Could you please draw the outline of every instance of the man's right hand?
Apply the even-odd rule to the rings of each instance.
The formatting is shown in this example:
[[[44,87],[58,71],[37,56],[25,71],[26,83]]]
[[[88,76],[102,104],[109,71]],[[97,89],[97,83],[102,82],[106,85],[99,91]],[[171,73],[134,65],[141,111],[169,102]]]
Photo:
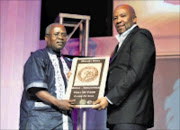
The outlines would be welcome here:
[[[75,100],[60,100],[50,94],[49,92],[45,91],[40,91],[36,93],[36,96],[43,101],[49,104],[53,104],[54,105],[60,109],[65,110],[73,110],[74,106],[72,104],[76,103],[75,102]]]

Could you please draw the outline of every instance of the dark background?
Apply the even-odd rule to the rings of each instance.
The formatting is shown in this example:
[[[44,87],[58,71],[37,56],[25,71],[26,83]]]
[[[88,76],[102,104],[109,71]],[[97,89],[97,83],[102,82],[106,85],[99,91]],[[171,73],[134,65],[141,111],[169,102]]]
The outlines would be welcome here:
[[[90,22],[89,37],[95,37],[108,36],[112,36],[112,12],[113,6],[112,8],[113,2],[113,0],[67,0],[61,1],[63,0],[42,0],[41,13],[40,39],[43,40],[45,35],[45,30],[46,26],[54,22],[60,22],[58,21],[57,20],[60,12],[61,13],[67,13],[84,15],[88,15],[91,17]],[[78,37],[79,35],[79,29],[77,29],[77,30],[73,36],[71,37]],[[66,28],[69,35],[73,28],[68,27]]]

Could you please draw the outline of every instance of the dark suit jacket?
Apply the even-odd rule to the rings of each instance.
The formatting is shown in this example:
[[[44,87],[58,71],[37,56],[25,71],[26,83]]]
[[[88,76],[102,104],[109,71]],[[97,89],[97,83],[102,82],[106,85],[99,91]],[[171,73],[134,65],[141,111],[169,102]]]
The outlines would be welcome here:
[[[152,127],[154,124],[154,119],[153,90],[152,86],[153,82],[153,76],[155,65],[155,48],[153,38],[151,34],[148,30],[144,29],[140,29],[139,27],[135,27],[128,35],[121,46],[117,53],[113,57],[110,64],[108,74],[106,88],[106,97],[114,104],[108,106],[107,115],[107,120],[108,124],[114,124],[125,123],[145,125],[147,127]]]

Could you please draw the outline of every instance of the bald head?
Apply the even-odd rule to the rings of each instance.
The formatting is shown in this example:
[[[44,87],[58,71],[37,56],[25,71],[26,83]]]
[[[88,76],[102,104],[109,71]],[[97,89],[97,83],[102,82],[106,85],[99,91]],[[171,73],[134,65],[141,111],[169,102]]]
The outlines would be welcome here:
[[[118,10],[123,9],[127,10],[130,14],[132,18],[136,18],[136,14],[135,11],[132,6],[126,4],[122,4],[122,5],[117,6],[114,11],[114,12]]]

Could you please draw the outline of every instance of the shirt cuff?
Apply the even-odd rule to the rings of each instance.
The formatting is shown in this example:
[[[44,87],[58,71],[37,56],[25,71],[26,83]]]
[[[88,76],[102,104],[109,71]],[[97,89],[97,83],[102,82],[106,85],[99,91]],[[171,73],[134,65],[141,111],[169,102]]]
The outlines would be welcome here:
[[[113,104],[105,95],[105,97],[110,104],[113,105]]]

